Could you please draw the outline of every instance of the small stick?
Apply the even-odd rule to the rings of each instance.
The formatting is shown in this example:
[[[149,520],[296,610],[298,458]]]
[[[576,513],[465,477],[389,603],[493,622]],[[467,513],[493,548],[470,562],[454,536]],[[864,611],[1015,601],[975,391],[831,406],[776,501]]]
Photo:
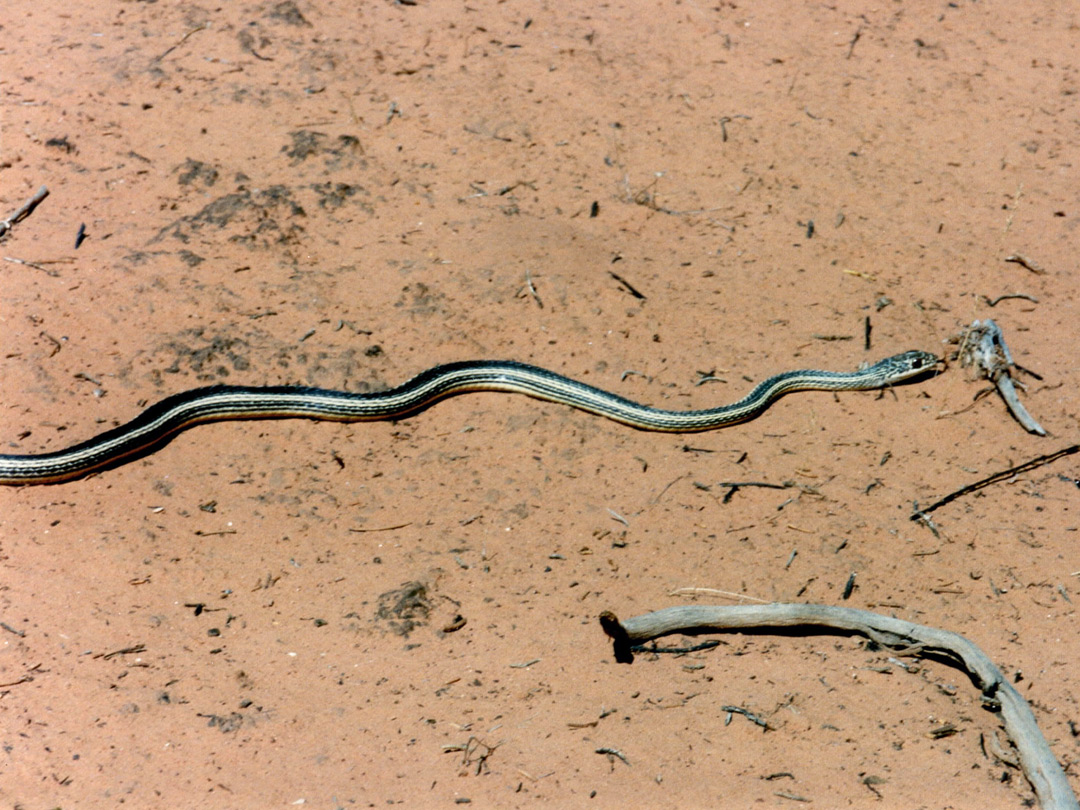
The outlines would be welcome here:
[[[800,489],[805,492],[812,492],[812,488],[802,487],[793,481],[787,481],[780,484],[765,482],[746,481],[748,482],[717,482],[716,486],[729,488],[721,500],[723,504],[730,503],[734,495],[743,487],[753,487],[779,489],[796,488]]]
[[[397,530],[411,525],[411,522],[394,525],[375,528],[349,528],[349,532],[360,533],[379,532]],[[468,525],[464,523],[461,525]]]
[[[14,681],[4,683],[0,683],[0,688],[5,688],[30,682],[34,680],[33,676],[26,675]]]
[[[535,664],[540,662],[543,659],[535,658],[528,661],[519,663],[513,663],[509,664],[510,668],[526,669]]]
[[[1003,300],[1016,299],[1022,299],[1030,301],[1034,303],[1038,303],[1038,299],[1028,294],[1023,294],[1018,293],[1014,294],[1006,294],[998,296],[992,299],[984,295],[984,299],[989,307],[994,307]]]
[[[614,758],[617,758],[624,762],[627,766],[631,766],[628,759],[620,750],[610,747],[600,747],[595,750],[595,753],[607,755],[613,764]]]
[[[544,308],[543,303],[537,291],[532,279],[531,270],[526,269],[526,287],[540,309]]]
[[[42,265],[49,264],[67,264],[72,263],[72,259],[43,260],[39,262],[34,262],[13,257],[4,256],[3,260],[8,262],[30,267],[40,270],[50,276],[55,277],[61,276],[59,272],[48,268]]]
[[[130,647],[119,649],[108,653],[98,654],[92,657],[107,660],[115,656],[141,653],[146,651],[145,644],[139,643]]]
[[[14,225],[21,221],[30,215],[33,211],[49,194],[47,187],[42,185],[31,198],[5,219],[0,221],[0,238],[12,229]]]
[[[861,25],[856,31],[849,44],[849,48],[845,58],[849,60],[852,56],[855,46],[861,37],[862,31]]]
[[[787,791],[774,791],[774,795],[781,798],[803,803],[810,803],[811,799],[800,795],[791,793]]]
[[[757,487],[779,489],[784,489],[796,486],[793,482],[787,482],[780,484],[765,482],[747,481],[745,482],[717,482],[715,486],[736,488],[745,487]]]
[[[912,516],[912,519],[922,523],[931,531],[935,538],[940,539],[940,533],[938,527],[928,515],[918,511],[917,514]],[[939,553],[937,549],[933,551],[921,553],[917,552],[912,556],[921,556]],[[917,510],[917,501],[915,505]]]
[[[668,593],[669,596],[690,595],[706,594],[720,596],[743,601],[749,601],[766,604],[766,600],[751,596],[728,591],[705,587],[682,587]]]
[[[1003,471],[998,472],[981,480],[963,487],[953,492],[923,509],[918,509],[910,516],[910,520],[917,521],[921,520],[929,522],[928,514],[962,496],[978,490],[987,486],[1050,463],[1062,457],[1080,452],[1080,443],[1062,449],[1050,454],[1043,455]]]
[[[160,55],[153,60],[155,62],[160,62],[167,56],[186,42],[189,37],[198,32],[209,28],[209,24],[204,23],[186,32],[178,42],[167,49]]]
[[[611,271],[608,271],[610,276],[618,282],[623,285],[627,292],[639,300],[645,300],[646,296],[638,290],[623,277]]]
[[[854,590],[856,577],[856,573],[852,572],[849,577],[842,592],[842,599],[845,600],[849,599]]]
[[[651,645],[634,645],[630,647],[632,652],[656,654],[685,654],[712,649],[719,646],[720,642],[716,640],[710,640],[699,644],[681,647],[658,647],[655,642]]]
[[[724,705],[722,710],[731,714],[740,714],[755,724],[763,728],[764,732],[773,728],[763,719],[759,716],[741,707],[729,705]]]
[[[1005,257],[1004,261],[1019,264],[1030,271],[1038,275],[1044,275],[1046,271],[1039,265],[1021,254],[1017,253]]]

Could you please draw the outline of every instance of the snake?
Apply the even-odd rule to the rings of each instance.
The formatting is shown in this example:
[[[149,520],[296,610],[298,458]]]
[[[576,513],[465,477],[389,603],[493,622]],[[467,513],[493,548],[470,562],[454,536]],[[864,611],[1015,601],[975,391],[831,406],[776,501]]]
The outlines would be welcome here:
[[[0,454],[0,485],[35,485],[66,482],[156,450],[177,433],[198,424],[231,420],[301,418],[342,422],[392,420],[415,414],[442,399],[464,392],[488,391],[525,394],[537,399],[573,407],[644,431],[695,432],[725,427],[757,417],[779,397],[797,390],[851,391],[881,389],[931,370],[940,360],[929,352],[914,350],[890,357],[853,372],[798,370],[775,374],[756,385],[745,397],[729,405],[700,410],[664,410],[640,403],[543,368],[513,361],[462,361],[433,366],[394,388],[374,393],[358,393],[309,387],[213,385],[173,394],[146,408],[132,420],[65,449],[26,455]]]

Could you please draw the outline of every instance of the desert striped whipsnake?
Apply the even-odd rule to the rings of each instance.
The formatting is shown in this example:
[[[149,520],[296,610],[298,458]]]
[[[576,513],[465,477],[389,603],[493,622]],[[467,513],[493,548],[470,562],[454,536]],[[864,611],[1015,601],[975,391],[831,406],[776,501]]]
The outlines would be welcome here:
[[[341,391],[289,386],[257,387],[221,385],[194,389],[167,397],[143,411],[131,421],[65,449],[28,455],[0,454],[0,485],[58,484],[157,448],[173,435],[195,424],[226,420],[292,418],[339,421],[389,420],[412,414],[447,396],[470,391],[493,391],[525,394],[543,400],[571,406],[642,430],[677,432],[703,431],[727,426],[756,417],[781,395],[798,390],[849,391],[882,388],[929,371],[940,361],[934,354],[911,350],[851,373],[810,370],[790,371],[772,376],[755,386],[748,395],[733,404],[704,410],[672,411],[647,406],[539,367],[508,361],[466,361],[434,366],[399,386],[382,392],[360,394]]]

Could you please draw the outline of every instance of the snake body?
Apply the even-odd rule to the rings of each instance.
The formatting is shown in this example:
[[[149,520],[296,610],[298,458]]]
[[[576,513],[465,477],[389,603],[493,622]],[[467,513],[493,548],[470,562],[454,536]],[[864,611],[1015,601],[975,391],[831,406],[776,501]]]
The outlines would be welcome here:
[[[910,350],[851,373],[810,370],[789,371],[767,378],[734,404],[703,410],[673,411],[650,407],[539,367],[508,361],[467,361],[436,366],[387,391],[362,394],[333,390],[289,386],[257,387],[223,385],[199,388],[172,395],[153,405],[127,423],[62,450],[29,455],[0,455],[0,485],[27,485],[55,483],[73,479],[155,449],[177,433],[196,424],[226,420],[294,418],[339,421],[391,420],[412,414],[448,396],[469,391],[489,391],[517,393],[583,410],[642,430],[676,432],[692,432],[724,427],[756,417],[781,395],[798,390],[866,390],[882,388],[931,370],[939,361],[934,354]]]

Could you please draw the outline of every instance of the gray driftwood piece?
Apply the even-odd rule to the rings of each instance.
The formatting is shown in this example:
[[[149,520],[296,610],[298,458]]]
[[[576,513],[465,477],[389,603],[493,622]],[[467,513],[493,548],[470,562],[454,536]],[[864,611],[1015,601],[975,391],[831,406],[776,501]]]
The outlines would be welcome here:
[[[864,635],[881,645],[896,649],[901,654],[944,657],[965,670],[982,693],[984,701],[992,708],[999,709],[1005,730],[1017,750],[1022,769],[1044,810],[1080,810],[1080,806],[1060,765],[1052,753],[1029,706],[980,648],[956,633],[921,625],[863,610],[816,605],[790,604],[769,604],[741,606],[685,606],[668,608],[620,621],[609,611],[601,615],[601,625],[615,641],[617,658],[629,660],[631,647],[660,636],[676,633],[698,633],[780,627],[826,628],[834,632]]]
[[[1002,330],[991,318],[984,321],[975,320],[965,333],[958,355],[962,366],[977,366],[988,379],[993,382],[1015,418],[1027,431],[1042,436],[1046,436],[1046,431],[1030,414],[1019,400],[1012,375],[1016,367],[1011,354],[1005,342]]]

